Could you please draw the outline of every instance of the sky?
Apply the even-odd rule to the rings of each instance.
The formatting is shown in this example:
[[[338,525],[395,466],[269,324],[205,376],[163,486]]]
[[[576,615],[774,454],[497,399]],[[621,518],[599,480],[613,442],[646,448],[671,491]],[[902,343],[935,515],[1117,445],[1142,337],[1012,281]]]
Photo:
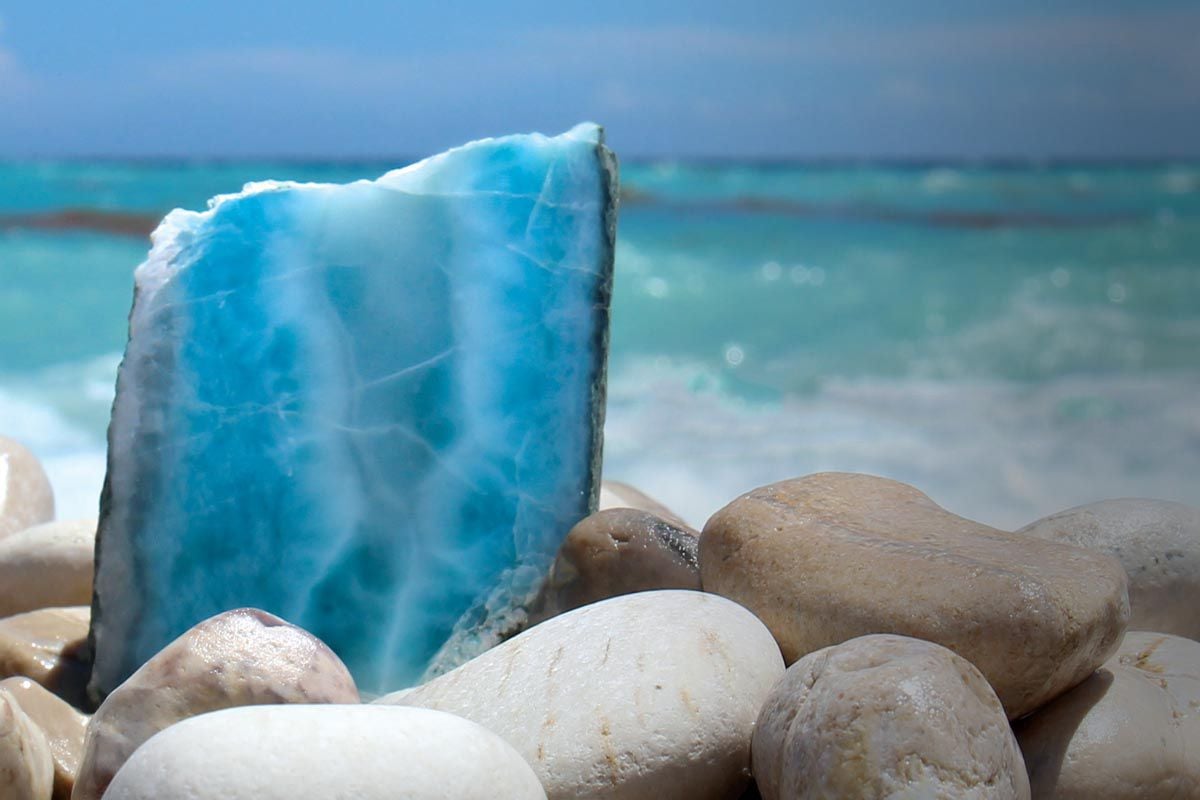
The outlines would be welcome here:
[[[1186,157],[1200,155],[1200,3],[1195,0],[1053,0],[903,0],[658,0],[587,2],[340,0],[207,0],[202,3],[152,3],[145,0],[0,0],[0,158],[79,156],[308,157],[350,158],[424,154],[483,136],[533,130],[557,133],[586,118],[605,125],[612,145],[622,156],[760,158]]]

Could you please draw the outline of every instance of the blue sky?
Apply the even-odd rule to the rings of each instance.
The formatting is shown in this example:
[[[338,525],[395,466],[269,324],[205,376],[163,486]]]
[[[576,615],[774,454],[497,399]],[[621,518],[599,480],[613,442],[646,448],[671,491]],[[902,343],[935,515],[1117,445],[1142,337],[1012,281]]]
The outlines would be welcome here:
[[[1200,154],[1200,2],[1187,2],[862,0],[559,2],[324,0],[208,0],[202,3],[0,1],[0,158],[36,155],[326,156],[341,157],[418,155],[485,135],[528,130],[560,131],[585,118],[606,124],[613,147],[626,156],[828,157],[1147,156]]]

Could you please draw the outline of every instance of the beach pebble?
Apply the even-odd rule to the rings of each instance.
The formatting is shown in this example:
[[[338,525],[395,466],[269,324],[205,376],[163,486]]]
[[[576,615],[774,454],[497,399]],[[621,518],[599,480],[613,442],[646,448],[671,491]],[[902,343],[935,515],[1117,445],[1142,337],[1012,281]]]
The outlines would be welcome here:
[[[574,526],[563,540],[546,584],[532,614],[535,622],[602,599],[641,591],[672,588],[700,590],[697,533],[649,513],[631,508],[615,508],[592,514]]]
[[[698,532],[672,511],[658,501],[631,485],[618,481],[604,480],[601,484],[598,506],[599,511],[618,508],[631,508],[647,512],[667,521],[679,528],[689,531],[698,536]]]
[[[1024,765],[1003,708],[991,687],[974,666],[944,647],[920,640],[891,635],[869,635],[811,653],[792,665],[770,694],[758,719],[753,739],[753,772],[764,800],[798,800],[802,798],[911,798],[1015,800],[1031,796]]]
[[[36,609],[90,604],[92,596],[93,557],[96,527],[96,519],[53,522],[35,526],[0,539],[0,618]]]
[[[987,677],[1011,718],[1021,717],[1084,679],[1116,649],[1129,615],[1125,573],[1116,559],[1090,551],[991,528],[951,514],[909,485],[867,475],[824,473],[757,488],[718,511],[705,526],[699,547],[703,589],[731,598],[757,614],[775,634],[788,663],[824,647],[870,633],[895,633],[940,643],[967,659]]]
[[[4,800],[50,800],[53,786],[54,768],[50,747],[44,734],[32,721],[8,691],[0,689],[0,797]]]
[[[158,732],[186,718],[214,710],[240,706],[279,704],[358,703],[359,697],[353,680],[343,663],[324,643],[305,631],[261,610],[240,609],[217,615],[194,626],[159,652],[109,695],[97,709],[89,724],[73,800],[98,800],[119,768],[138,747]]]
[[[1131,611],[1130,628],[1168,633],[1200,640],[1200,509],[1168,501],[1129,498],[1097,502],[1053,514],[1024,527],[1020,533],[1086,548],[1116,557],[1128,573]]]
[[[83,708],[89,661],[87,641],[90,611],[86,606],[40,609],[0,619],[0,678],[25,677],[32,679],[76,708]]]
[[[104,800],[163,800],[170,797],[191,800],[400,800],[544,800],[545,795],[532,770],[506,742],[478,725],[453,715],[421,709],[396,707],[327,705],[323,706],[263,706],[228,709],[188,719],[156,735],[137,750],[113,780]]]
[[[621,799],[625,800],[722,799],[738,796],[748,780],[750,740],[755,719],[770,688],[783,673],[782,658],[768,630],[747,610],[723,598],[693,591],[665,590],[626,595],[585,606],[544,622],[423,686],[375,701],[440,709],[474,720],[507,740],[534,768],[551,800]]]
[[[45,736],[52,756],[54,770],[53,787],[53,800],[69,800],[78,770],[88,717],[75,709],[28,678],[8,678],[0,682],[0,689],[7,692]]]
[[[1018,723],[1015,728],[1028,767],[1035,800],[1192,800],[1200,797],[1200,643],[1168,634],[1129,632],[1116,655],[1085,682]]]
[[[28,450],[16,441],[0,436],[0,538],[36,525],[52,520],[54,516],[54,498],[50,482],[37,458]]]

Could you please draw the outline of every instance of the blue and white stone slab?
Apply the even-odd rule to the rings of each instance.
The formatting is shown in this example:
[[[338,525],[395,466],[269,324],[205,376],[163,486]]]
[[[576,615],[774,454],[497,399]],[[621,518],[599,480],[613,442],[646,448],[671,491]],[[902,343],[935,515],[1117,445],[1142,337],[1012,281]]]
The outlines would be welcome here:
[[[453,666],[497,641],[520,618],[568,529],[594,508],[598,488],[616,205],[616,166],[597,125],[582,125],[558,137],[530,135],[479,141],[372,180],[340,185],[263,182],[212,200],[206,212],[173,211],[154,233],[151,254],[136,272],[134,303],[109,434],[108,472],[101,503],[93,619],[93,698],[103,697],[166,644],[200,620],[234,607],[260,607],[312,632],[339,653],[365,692],[391,691]]]

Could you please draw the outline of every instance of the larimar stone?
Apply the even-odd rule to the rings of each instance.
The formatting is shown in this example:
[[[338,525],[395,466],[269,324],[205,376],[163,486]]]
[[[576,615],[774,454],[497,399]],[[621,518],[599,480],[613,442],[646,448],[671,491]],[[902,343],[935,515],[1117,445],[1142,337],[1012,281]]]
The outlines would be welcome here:
[[[595,125],[582,125],[554,139],[535,134],[475,142],[374,180],[338,185],[265,182],[213,200],[206,212],[173,211],[154,233],[152,252],[136,273],[134,302],[109,433],[108,471],[101,503],[92,630],[94,700],[106,695],[159,649],[202,619],[235,607],[259,607],[313,632],[340,654],[365,692],[393,690],[458,663],[494,642],[521,620],[567,530],[596,506],[615,223],[616,164]]]

